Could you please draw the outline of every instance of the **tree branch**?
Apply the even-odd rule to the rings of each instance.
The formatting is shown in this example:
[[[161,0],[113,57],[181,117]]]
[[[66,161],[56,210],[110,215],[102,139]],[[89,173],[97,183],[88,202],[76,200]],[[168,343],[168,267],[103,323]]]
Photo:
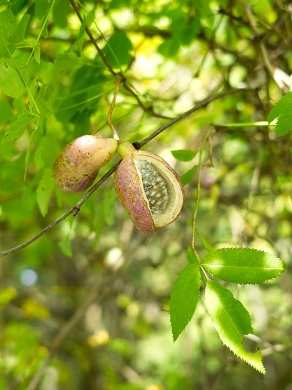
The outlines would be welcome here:
[[[81,198],[79,202],[65,213],[58,218],[34,236],[30,239],[21,244],[10,249],[2,252],[0,252],[0,257],[2,257],[11,254],[24,248],[31,244],[42,236],[65,219],[70,215],[76,216],[80,210],[81,207],[102,184],[114,173],[121,161],[121,160],[107,172],[86,194],[85,196]],[[161,126],[155,131],[147,137],[140,142],[135,142],[134,145],[136,149],[139,149],[148,143],[153,139],[169,128],[173,125],[182,120],[186,118],[200,109],[205,107],[212,102],[230,95],[235,93],[246,92],[251,92],[255,90],[247,88],[243,88],[241,89],[231,89],[227,91],[211,96],[199,102],[193,107],[189,110],[181,114],[175,118],[165,124]]]
[[[165,119],[169,119],[169,118],[155,112],[152,106],[146,107],[139,97],[135,92],[127,83],[127,79],[122,72],[118,73],[116,72],[108,61],[102,50],[101,50],[93,36],[89,28],[85,25],[85,30],[90,40],[96,49],[99,55],[106,67],[109,71],[114,77],[119,76],[124,87],[136,100],[141,108],[150,115],[154,117]],[[83,25],[84,21],[81,15],[75,0],[70,0],[71,4],[79,19]]]

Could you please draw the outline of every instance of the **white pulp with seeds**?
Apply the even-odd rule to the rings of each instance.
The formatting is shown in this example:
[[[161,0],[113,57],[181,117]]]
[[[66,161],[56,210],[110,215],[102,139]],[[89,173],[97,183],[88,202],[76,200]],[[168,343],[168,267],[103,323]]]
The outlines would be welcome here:
[[[169,191],[166,180],[160,175],[155,167],[150,163],[145,161],[139,160],[134,160],[139,172],[141,176],[142,181],[145,194],[149,203],[150,209],[153,214],[159,214],[164,212],[167,206],[169,199],[168,191]]]

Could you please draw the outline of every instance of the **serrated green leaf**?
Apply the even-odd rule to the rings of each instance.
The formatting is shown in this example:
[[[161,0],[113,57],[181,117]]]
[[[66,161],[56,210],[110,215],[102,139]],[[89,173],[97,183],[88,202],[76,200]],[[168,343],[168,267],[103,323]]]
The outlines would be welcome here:
[[[223,280],[230,282],[242,284],[258,284],[277,277],[285,270],[285,263],[274,256],[266,252],[249,248],[222,248],[209,252],[201,261],[201,266],[211,274]]]
[[[172,154],[177,160],[185,162],[190,161],[195,157],[198,151],[196,150],[174,150],[170,152],[172,153]]]
[[[281,115],[286,113],[289,109],[292,104],[292,92],[289,92],[281,98],[274,106],[269,113],[268,118],[268,122],[270,123]]]
[[[286,112],[286,113],[279,116],[278,119],[275,129],[275,130],[277,137],[280,137],[285,135],[291,132],[292,130],[292,113],[290,112]],[[291,107],[290,106],[289,110],[292,108],[292,104]]]
[[[5,143],[13,141],[16,139],[21,137],[29,124],[34,123],[35,123],[36,119],[36,118],[26,112],[24,112],[18,116],[15,121],[10,124],[6,130],[6,132],[2,142]]]
[[[260,373],[265,374],[265,369],[263,365],[260,351],[258,350],[252,353],[245,350],[242,343],[244,335],[253,334],[253,329],[251,323],[250,315],[241,302],[235,299],[230,291],[219,284],[218,282],[209,280],[206,287],[205,296],[206,306],[215,328],[218,333],[221,340],[234,354],[260,372]]]
[[[170,303],[170,318],[172,330],[173,338],[174,342],[185,328],[187,324],[188,324],[192,317],[198,302],[200,294],[200,273],[198,265],[194,264],[190,264],[183,270],[179,274],[173,286],[171,294]]]
[[[54,181],[52,175],[52,170],[48,168],[44,169],[43,174],[38,186],[37,191],[37,202],[42,215],[44,216],[47,214],[48,210],[49,203],[51,198],[52,191],[54,187]]]
[[[190,170],[185,173],[180,177],[182,182],[183,186],[187,185],[193,178],[195,175],[197,171],[197,165],[196,165],[190,169]]]

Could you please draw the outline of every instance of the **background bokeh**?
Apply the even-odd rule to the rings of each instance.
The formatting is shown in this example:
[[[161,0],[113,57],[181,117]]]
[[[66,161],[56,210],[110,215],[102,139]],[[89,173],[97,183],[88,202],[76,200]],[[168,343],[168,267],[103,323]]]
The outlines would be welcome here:
[[[187,162],[177,161],[170,151],[180,149],[197,150],[201,148],[206,124],[214,127],[203,154],[200,200],[196,223],[198,231],[213,247],[240,246],[262,249],[279,257],[287,264],[287,271],[279,278],[259,286],[228,286],[249,310],[268,374],[263,376],[238,359],[223,346],[210,321],[203,303],[199,303],[193,319],[177,341],[173,344],[169,316],[169,295],[177,275],[186,265],[186,251],[192,240],[192,221],[197,195],[197,175],[185,186],[186,200],[182,213],[175,222],[148,237],[138,232],[115,196],[112,176],[85,202],[77,216],[70,216],[28,247],[0,259],[0,389],[81,390],[177,390],[292,389],[291,247],[292,171],[289,136],[277,138],[273,126],[267,126],[267,116],[272,106],[289,90],[292,55],[291,3],[284,1],[196,0],[152,1],[121,0],[95,1],[44,0],[28,1],[0,1],[0,225],[0,251],[7,250],[29,239],[77,203],[83,196],[61,193],[52,180],[52,165],[64,146],[79,135],[90,133],[110,138],[111,130],[105,123],[117,78],[109,70],[123,74],[126,81],[120,88],[112,119],[122,141],[139,142],[169,120],[185,112],[207,98],[210,102],[150,141],[143,149],[162,155],[182,176],[198,163],[197,159]],[[106,65],[86,32],[87,27],[111,67]],[[119,160],[117,155],[99,173],[99,178]],[[198,253],[204,256],[205,250],[200,240],[195,240]],[[220,92],[227,92],[224,97],[212,100]]]

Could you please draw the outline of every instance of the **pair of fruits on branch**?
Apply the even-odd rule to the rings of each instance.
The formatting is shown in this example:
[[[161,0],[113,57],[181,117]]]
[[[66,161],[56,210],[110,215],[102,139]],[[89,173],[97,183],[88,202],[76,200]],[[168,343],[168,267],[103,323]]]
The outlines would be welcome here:
[[[168,163],[156,154],[136,150],[132,144],[120,142],[113,138],[99,138],[94,135],[84,135],[74,140],[65,147],[54,163],[53,174],[56,183],[63,191],[75,193],[81,192],[89,188],[93,183],[100,168],[107,164],[117,150],[122,160],[115,173],[114,184],[115,190],[120,201],[129,214],[137,228],[144,233],[152,233],[158,228],[167,225],[176,219],[182,208],[184,200],[184,191],[178,175]]]

